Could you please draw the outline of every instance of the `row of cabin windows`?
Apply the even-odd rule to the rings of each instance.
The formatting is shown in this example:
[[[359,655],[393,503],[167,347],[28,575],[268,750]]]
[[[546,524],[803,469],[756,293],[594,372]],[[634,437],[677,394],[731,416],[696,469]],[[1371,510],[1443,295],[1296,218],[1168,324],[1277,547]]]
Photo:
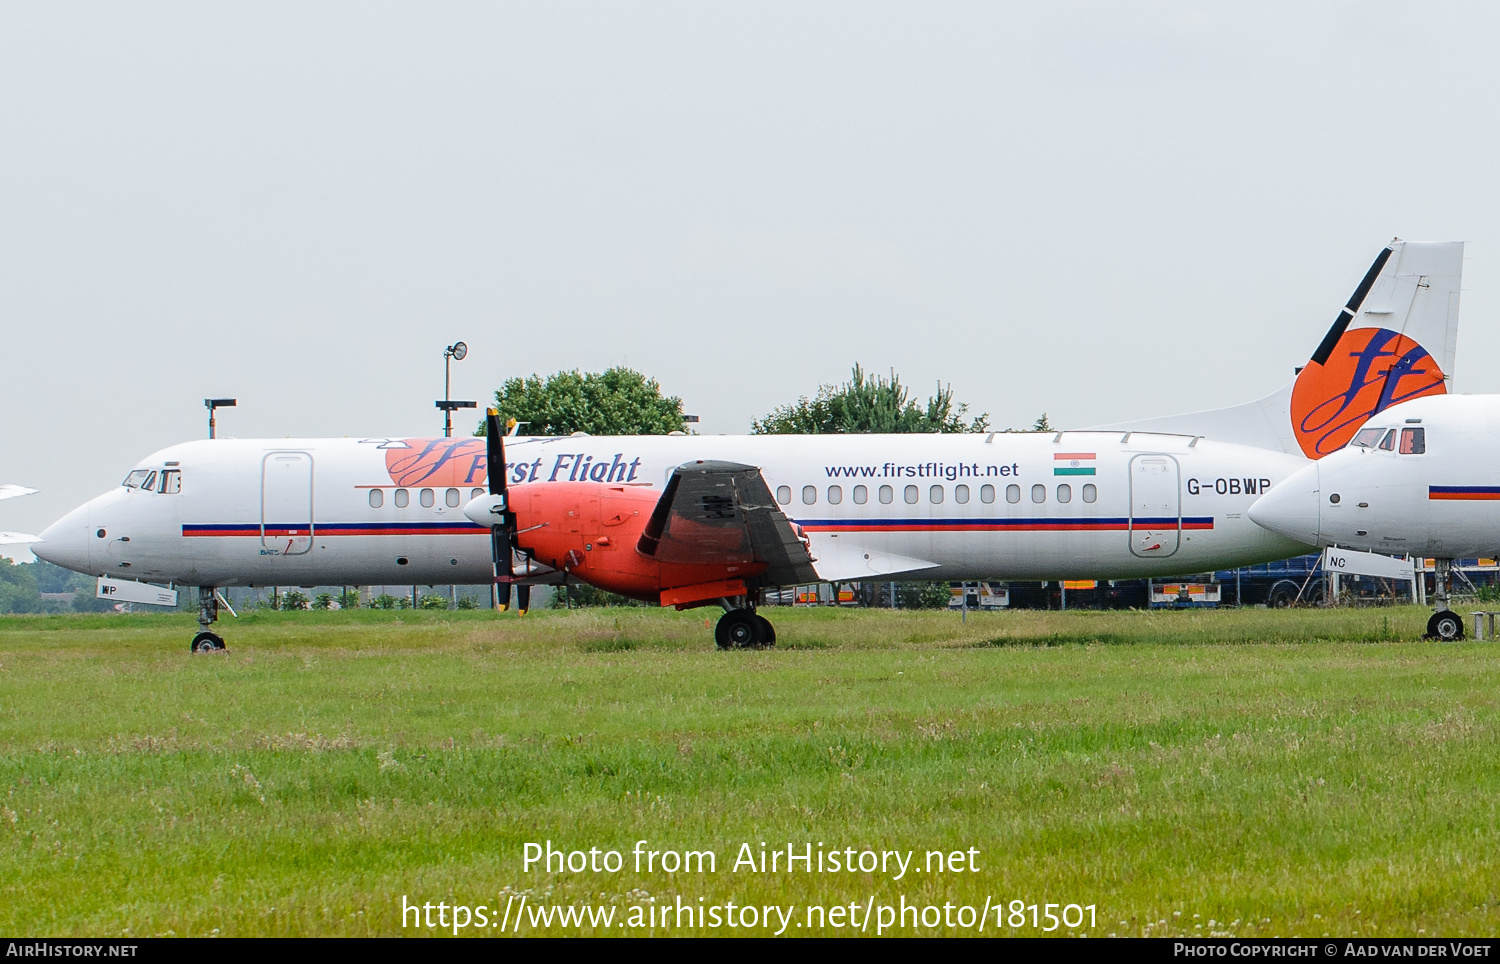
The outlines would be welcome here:
[[[459,507],[463,498],[460,488],[447,488],[443,496],[445,505],[451,508]],[[410,491],[405,488],[396,488],[392,495],[392,502],[396,508],[406,508],[410,502]],[[418,491],[418,502],[424,508],[432,508],[436,502],[435,489],[423,488]],[[384,492],[377,488],[372,488],[369,493],[369,505],[373,508],[381,508],[385,502]],[[484,488],[472,488],[469,494],[470,499],[477,498],[485,493]]]
[[[929,504],[942,504],[947,496],[945,488],[941,483],[929,486],[927,496]],[[969,485],[960,484],[953,487],[953,500],[960,505],[970,502],[971,492]],[[825,498],[830,505],[842,504],[844,496],[843,488],[837,484],[827,487]],[[808,485],[802,488],[800,501],[807,506],[818,503],[819,492],[816,486]],[[1073,499],[1073,490],[1070,484],[1064,483],[1056,486],[1055,498],[1058,503],[1070,503]],[[1029,491],[1032,503],[1045,503],[1048,498],[1048,487],[1042,484],[1034,484]],[[918,485],[906,485],[901,496],[907,504],[917,504],[922,496]],[[891,485],[882,485],[876,490],[880,504],[891,504],[895,498],[895,491]],[[1015,483],[1005,487],[1005,501],[1014,504],[1022,500],[1022,488]],[[862,504],[868,503],[869,489],[863,485],[855,485],[851,493],[853,503]],[[993,503],[996,499],[996,487],[986,484],[979,487],[979,498],[982,503]],[[1092,482],[1082,486],[1080,495],[1083,502],[1094,503],[1097,498],[1097,488]],[[776,495],[778,502],[783,505],[791,504],[793,491],[790,486],[783,485],[778,487]]]

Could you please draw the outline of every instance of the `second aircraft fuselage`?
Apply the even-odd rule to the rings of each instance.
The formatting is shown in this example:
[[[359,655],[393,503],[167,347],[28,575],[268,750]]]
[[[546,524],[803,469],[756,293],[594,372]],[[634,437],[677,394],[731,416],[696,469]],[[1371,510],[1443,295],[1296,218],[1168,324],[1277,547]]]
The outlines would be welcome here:
[[[1188,573],[1284,558],[1307,547],[1258,527],[1247,516],[1248,505],[1307,461],[1283,453],[1189,437],[1112,431],[990,435],[670,436],[507,438],[508,482],[514,486],[586,481],[642,486],[659,493],[674,467],[695,460],[724,460],[759,466],[780,507],[810,538],[813,555],[844,560],[834,579],[858,578],[847,559],[901,557],[926,563],[910,577],[931,580],[1121,578]],[[189,586],[488,583],[492,565],[489,532],[465,519],[462,506],[487,490],[484,439],[464,438],[228,439],[194,441],[169,447],[140,462],[123,484],[76,509],[43,533],[37,555],[77,571]],[[897,578],[887,569],[867,572],[870,578]]]

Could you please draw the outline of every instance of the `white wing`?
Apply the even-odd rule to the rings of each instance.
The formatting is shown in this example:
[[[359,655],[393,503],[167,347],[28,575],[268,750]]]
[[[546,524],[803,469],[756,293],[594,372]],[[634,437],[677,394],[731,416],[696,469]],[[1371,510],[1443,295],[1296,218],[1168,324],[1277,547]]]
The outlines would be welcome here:
[[[33,494],[38,490],[14,484],[0,484],[0,500]]]
[[[5,531],[0,531],[0,545],[21,544],[37,543],[42,541],[38,536],[21,533]]]

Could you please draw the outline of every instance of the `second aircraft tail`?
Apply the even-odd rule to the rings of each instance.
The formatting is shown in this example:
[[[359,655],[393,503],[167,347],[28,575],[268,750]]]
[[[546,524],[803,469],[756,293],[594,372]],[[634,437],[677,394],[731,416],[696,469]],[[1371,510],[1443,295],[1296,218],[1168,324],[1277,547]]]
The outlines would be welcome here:
[[[1279,391],[1252,402],[1226,408],[1109,425],[1098,428],[1188,434],[1278,450],[1315,459],[1342,448],[1366,419],[1390,406],[1420,396],[1446,393],[1450,388],[1455,358],[1463,248],[1463,242],[1413,243],[1396,240],[1382,250],[1306,364],[1297,370],[1295,379]]]

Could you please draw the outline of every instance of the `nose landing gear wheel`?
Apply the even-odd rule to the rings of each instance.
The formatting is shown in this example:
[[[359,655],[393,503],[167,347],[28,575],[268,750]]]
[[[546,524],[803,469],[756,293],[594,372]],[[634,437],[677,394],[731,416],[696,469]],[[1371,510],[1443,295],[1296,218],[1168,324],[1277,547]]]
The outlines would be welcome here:
[[[226,647],[223,638],[212,632],[205,631],[197,634],[193,639],[191,646],[191,653],[208,653],[224,651]]]
[[[1464,627],[1462,619],[1457,614],[1447,610],[1443,610],[1435,613],[1430,619],[1427,625],[1427,634],[1426,638],[1446,642],[1451,642],[1463,639],[1464,635]]]

